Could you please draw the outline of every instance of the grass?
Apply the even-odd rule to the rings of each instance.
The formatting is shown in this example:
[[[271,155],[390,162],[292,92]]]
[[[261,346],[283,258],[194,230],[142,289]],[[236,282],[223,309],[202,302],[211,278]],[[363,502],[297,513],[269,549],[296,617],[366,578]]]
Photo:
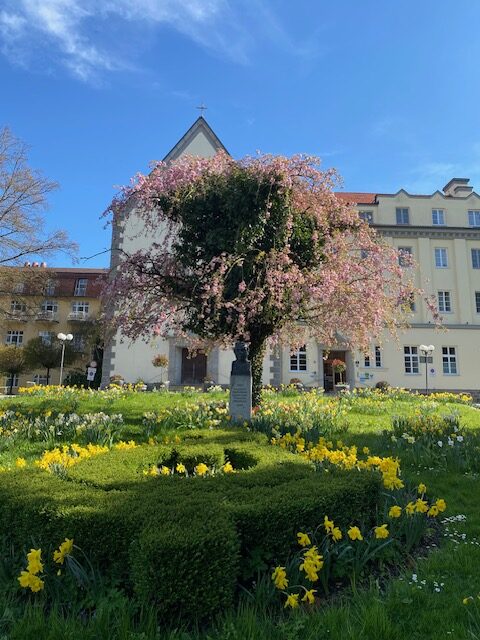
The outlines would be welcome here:
[[[0,639],[39,639],[95,638],[153,640],[159,638],[170,640],[319,640],[326,638],[337,640],[436,640],[441,639],[476,640],[469,624],[466,606],[461,602],[465,596],[480,594],[480,481],[478,476],[449,471],[420,469],[405,461],[402,465],[403,476],[415,484],[421,481],[427,485],[429,491],[446,499],[448,506],[445,516],[465,515],[467,520],[450,524],[436,549],[425,550],[385,583],[373,578],[357,596],[345,592],[329,602],[324,602],[313,612],[305,613],[301,611],[272,613],[245,596],[236,610],[227,612],[207,630],[158,630],[152,611],[138,611],[129,600],[118,596],[105,600],[95,614],[82,624],[77,611],[65,617],[53,610],[46,619],[42,609],[32,605],[24,609],[23,614],[12,619],[10,602],[0,603]],[[410,415],[417,410],[420,401],[399,401],[393,403],[388,412],[373,416],[363,412],[348,411],[349,431],[341,437],[345,443],[369,447],[373,454],[386,454],[382,431],[389,427],[392,415]],[[93,399],[81,400],[77,412],[122,412],[130,426],[137,425],[143,412],[192,403],[194,399],[172,394],[137,394],[110,404]],[[480,429],[480,411],[466,405],[444,404],[437,409],[444,413],[459,411],[462,426],[475,430]],[[1,455],[12,461],[18,454],[35,458],[43,448],[42,443],[29,443]],[[35,406],[36,399],[26,398],[19,401],[24,407]],[[225,399],[225,394],[215,394],[211,399]],[[281,402],[292,402],[289,397]]]

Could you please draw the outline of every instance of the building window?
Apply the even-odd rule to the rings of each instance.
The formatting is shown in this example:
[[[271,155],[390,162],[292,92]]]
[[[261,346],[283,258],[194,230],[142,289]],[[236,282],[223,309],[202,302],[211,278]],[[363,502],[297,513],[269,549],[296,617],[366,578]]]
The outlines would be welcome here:
[[[472,260],[472,267],[475,269],[480,269],[480,249],[473,249],[471,250]]]
[[[13,313],[25,313],[26,311],[26,304],[22,302],[16,300],[12,300],[11,303],[11,307],[10,311]]]
[[[434,226],[438,226],[445,225],[445,213],[443,209],[432,209],[432,223]]]
[[[359,214],[360,218],[364,221],[370,224],[373,223],[373,211],[360,211]]]
[[[468,222],[469,226],[474,227],[480,227],[480,210],[469,210],[468,213]]]
[[[404,346],[404,365],[406,374],[419,374],[419,365],[418,346]]]
[[[72,312],[75,313],[84,314],[88,314],[89,310],[89,302],[85,301],[78,301],[72,303]]]
[[[49,296],[54,296],[55,294],[55,281],[51,280],[48,280],[45,286],[44,291],[44,295]]]
[[[475,294],[476,313],[480,313],[480,291],[476,291]]]
[[[447,248],[436,247],[434,251],[435,253],[435,266],[438,268],[448,268],[448,257]]]
[[[20,294],[24,293],[25,285],[23,282],[19,282],[14,285],[13,290],[14,293]]]
[[[85,346],[85,336],[81,334],[77,333],[73,334],[72,346],[74,351],[79,352],[84,352]]]
[[[23,343],[23,338],[24,332],[19,330],[9,330],[8,332],[7,330],[6,340],[6,344],[15,345],[19,345]]]
[[[374,347],[375,359],[375,366],[378,367],[382,367],[382,357],[381,350],[380,346],[376,346]]]
[[[76,280],[75,284],[74,295],[77,296],[84,296],[86,295],[88,280],[85,278],[81,278]]]
[[[19,385],[19,375],[17,374],[11,374],[5,378],[5,388],[8,389],[13,388],[17,388]]]
[[[290,354],[290,371],[307,371],[307,361],[306,346],[303,346],[296,351]]]
[[[33,382],[37,385],[47,385],[48,383],[48,379],[46,375],[44,374],[34,374],[33,378]]]
[[[57,301],[53,300],[46,300],[42,303],[41,307],[41,311],[43,312],[56,313],[58,310],[58,305]]]
[[[370,355],[365,355],[364,358],[364,366],[366,367],[370,367],[371,364],[370,359]]]
[[[43,331],[39,331],[39,336],[42,340],[43,344],[50,346],[52,343],[52,341],[55,337],[55,332]]]
[[[455,347],[442,347],[442,357],[443,373],[447,375],[453,375],[457,374],[457,368],[456,351]]]
[[[438,303],[438,307],[439,311],[443,312],[447,312],[447,313],[452,311],[451,304],[451,299],[449,291],[437,291]]]
[[[411,266],[412,262],[412,247],[398,247],[398,261],[400,266],[405,267]]]
[[[407,208],[396,208],[396,223],[399,225],[408,225],[409,223],[409,209]]]

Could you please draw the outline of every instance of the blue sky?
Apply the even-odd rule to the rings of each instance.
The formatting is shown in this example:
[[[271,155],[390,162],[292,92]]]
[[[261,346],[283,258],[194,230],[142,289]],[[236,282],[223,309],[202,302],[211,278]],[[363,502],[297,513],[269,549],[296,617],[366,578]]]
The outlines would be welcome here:
[[[395,3],[384,0],[295,0],[26,0],[0,0],[0,126],[7,125],[31,146],[31,163],[62,186],[50,199],[49,225],[64,227],[80,245],[80,257],[89,257],[110,247],[110,232],[99,219],[118,185],[126,183],[136,171],[146,171],[150,160],[162,158],[198,116],[197,104],[207,104],[206,119],[235,158],[258,150],[287,155],[303,151],[321,156],[325,166],[335,166],[344,178],[345,190],[387,192],[404,187],[413,192],[433,192],[454,176],[469,177],[480,191],[480,37],[480,4],[471,0],[405,0]],[[107,253],[79,263],[91,267],[108,265]],[[49,264],[65,265],[65,258],[60,255]]]

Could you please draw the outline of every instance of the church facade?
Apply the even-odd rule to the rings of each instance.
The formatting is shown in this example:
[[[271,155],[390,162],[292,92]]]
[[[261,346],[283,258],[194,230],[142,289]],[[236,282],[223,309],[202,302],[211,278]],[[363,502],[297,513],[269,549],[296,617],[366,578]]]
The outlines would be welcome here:
[[[321,387],[330,392],[338,382],[346,382],[352,387],[374,386],[383,380],[392,385],[413,389],[458,390],[476,391],[480,389],[478,362],[480,358],[480,197],[465,178],[453,178],[440,190],[428,195],[412,195],[403,190],[390,194],[338,192],[337,196],[353,204],[364,219],[398,251],[400,264],[405,254],[411,254],[418,266],[416,275],[417,285],[436,298],[439,311],[443,318],[443,329],[436,330],[422,300],[412,300],[412,316],[409,328],[395,340],[387,335],[372,345],[369,354],[353,352],[338,345],[321,345],[311,341],[293,353],[287,346],[267,352],[264,359],[263,383],[277,386],[298,380],[308,387]],[[119,332],[105,349],[102,384],[106,386],[112,376],[120,376],[128,382],[140,380],[153,385],[168,380],[171,386],[198,385],[208,380],[221,385],[228,385],[234,350],[213,349],[210,353],[189,358],[186,344],[174,339],[153,339],[149,342],[124,340]],[[193,125],[166,156],[165,161],[172,161],[186,154],[210,157],[225,147],[201,115]],[[118,221],[113,227],[111,269],[115,269],[122,250],[128,253],[146,246],[156,239],[143,231],[140,222],[131,214],[126,222]],[[168,367],[163,370],[153,367],[152,360],[158,353],[168,357]],[[342,374],[332,371],[332,362],[335,358],[346,362],[346,371]],[[423,362],[421,347],[432,344],[435,348],[429,362]]]

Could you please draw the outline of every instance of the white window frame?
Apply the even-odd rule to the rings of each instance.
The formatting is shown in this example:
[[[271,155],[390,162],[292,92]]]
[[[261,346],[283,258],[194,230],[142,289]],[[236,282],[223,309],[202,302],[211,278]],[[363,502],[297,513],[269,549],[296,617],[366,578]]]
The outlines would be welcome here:
[[[305,345],[290,353],[290,372],[307,372],[307,356],[306,347]]]
[[[11,307],[10,309],[11,313],[26,313],[26,303],[16,300],[11,300]]]
[[[399,225],[405,226],[410,224],[409,209],[408,207],[396,207],[396,224]]]
[[[40,374],[38,373],[33,375],[33,381],[36,385],[40,385],[44,386],[48,384],[48,379],[45,373]]]
[[[39,336],[42,340],[43,344],[50,346],[51,346],[52,342],[55,338],[56,335],[55,332],[47,331],[39,331]]]
[[[85,348],[86,342],[85,336],[83,334],[79,333],[73,333],[72,346],[73,350],[76,352],[83,352]]]
[[[404,345],[404,371],[405,375],[420,375],[419,358],[419,350],[418,346],[412,345]],[[410,369],[410,371],[407,370]]]
[[[41,311],[44,313],[50,313],[54,314],[58,312],[58,302],[55,300],[51,300],[47,299],[42,302],[41,307]]]
[[[406,266],[405,259],[407,255],[411,258],[413,257],[413,248],[410,246],[399,246],[397,250],[398,252],[398,260],[399,266],[404,267]]]
[[[442,367],[443,375],[458,375],[458,367],[456,347],[450,346],[442,346]]]
[[[381,348],[379,345],[375,345],[374,347],[375,367],[380,369],[383,365],[383,361]]]
[[[56,284],[55,280],[48,280],[46,284],[44,290],[44,295],[47,296],[54,296],[55,294]]]
[[[471,250],[472,268],[475,269],[480,269],[480,248],[472,248]]]
[[[438,290],[437,292],[438,310],[443,313],[451,313],[452,311],[451,296],[451,292],[447,290]]]
[[[10,385],[13,388],[18,388],[19,386],[19,374],[8,374],[10,375],[5,376],[4,381],[5,379],[5,388],[6,390],[10,389]],[[13,375],[13,385],[11,385],[12,375]]]
[[[443,209],[434,208],[433,210],[432,208],[432,225],[435,226],[445,226],[445,210]]]
[[[448,248],[444,247],[434,247],[435,268],[448,268]]]
[[[471,227],[480,227],[480,210],[468,210],[468,225]]]
[[[358,213],[361,219],[369,224],[373,224],[373,211],[369,210],[362,210]]]
[[[87,301],[75,301],[73,302],[72,303],[72,313],[75,313],[88,315],[89,311],[89,304],[91,304]]]
[[[7,332],[6,339],[5,343],[8,345],[14,345],[14,344],[18,345],[23,344],[23,340],[24,334],[23,330],[8,330]],[[16,338],[15,340],[12,338]]]
[[[88,282],[88,278],[79,278],[75,281],[74,296],[85,296],[87,291]]]

